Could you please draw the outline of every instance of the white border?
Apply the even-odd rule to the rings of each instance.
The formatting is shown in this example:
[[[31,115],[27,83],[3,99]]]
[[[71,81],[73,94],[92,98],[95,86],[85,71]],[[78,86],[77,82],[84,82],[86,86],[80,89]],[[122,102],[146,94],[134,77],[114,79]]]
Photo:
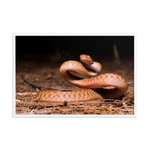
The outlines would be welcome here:
[[[134,116],[137,117],[137,36],[135,33],[134,38]]]
[[[15,112],[16,107],[15,102],[16,104],[16,51],[15,47],[16,49],[15,44],[16,46],[15,41],[15,36],[17,35],[13,34],[13,41],[12,39],[13,43],[12,42],[13,47],[12,58],[13,56],[12,61],[13,61],[12,65],[13,63],[12,69],[13,67],[12,71],[13,69],[13,74],[12,72],[13,76],[12,83],[13,81],[12,85],[13,87],[12,86],[12,90],[13,102],[12,100],[13,107],[12,112],[13,110],[13,117],[14,117],[18,116],[15,114],[16,110]]]
[[[127,34],[127,33],[107,33],[100,33],[102,34],[96,33],[66,33],[50,33],[52,34],[44,33],[45,34],[39,33],[32,33],[34,34],[28,33],[14,33],[13,36],[13,55],[12,61],[13,59],[12,65],[13,63],[12,69],[13,67],[13,92],[13,108],[12,117],[17,118],[133,118],[137,117],[137,88],[137,81],[136,77],[137,69],[136,70],[137,58],[136,60],[137,56],[136,45],[137,40],[136,38],[137,36],[134,32],[133,34],[131,33]],[[15,37],[18,36],[93,36],[91,35],[96,36],[134,36],[134,115],[16,115],[15,111],[16,105],[15,107],[16,92],[15,88],[16,82],[16,62]]]
[[[11,44],[12,38],[11,39],[12,35],[13,34],[10,34],[10,117],[11,115],[11,108],[12,104],[11,101],[11,97],[12,93],[11,92],[11,86],[12,88],[11,84],[12,86],[11,77],[11,70],[12,68],[11,67],[11,62],[12,64],[11,59],[12,52],[11,54],[12,49],[11,51],[11,46],[12,42]],[[12,73],[13,73],[13,72],[12,71]],[[13,100],[14,100],[14,99],[13,98]]]
[[[13,37],[18,36],[93,36],[91,35],[96,36],[136,36],[136,33],[13,33]]]
[[[47,32],[45,33],[52,32],[50,33],[55,32],[55,33],[58,32],[68,33],[67,32],[75,33],[79,32],[86,33],[84,32],[88,33],[92,32],[95,33],[99,33],[97,32],[104,33],[119,33],[117,32],[124,33],[137,33],[138,30],[13,30],[14,33],[17,33],[22,32],[20,33],[30,32],[34,33],[34,32],[38,33],[36,32],[40,33],[38,32],[45,32],[43,33]]]

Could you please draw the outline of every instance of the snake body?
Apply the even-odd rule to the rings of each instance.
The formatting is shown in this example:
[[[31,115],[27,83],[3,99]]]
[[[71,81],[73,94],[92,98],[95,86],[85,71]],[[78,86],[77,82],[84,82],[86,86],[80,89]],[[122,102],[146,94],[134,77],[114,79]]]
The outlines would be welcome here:
[[[86,65],[93,70],[90,70],[86,69],[80,62],[71,60],[69,61],[64,62],[61,66],[59,70],[61,75],[63,79],[72,84],[82,88],[86,88],[84,90],[74,91],[67,91],[47,90],[40,90],[36,95],[35,100],[49,102],[53,103],[70,102],[75,102],[86,101],[101,98],[117,98],[123,95],[127,91],[128,87],[128,85],[126,81],[122,76],[115,74],[112,73],[100,74],[102,68],[101,64],[97,62],[93,62],[92,58],[88,55],[83,54],[85,55],[80,55],[80,60],[86,64]],[[87,77],[93,77],[91,78],[84,78],[82,79],[70,73],[69,71],[74,71],[78,73]]]

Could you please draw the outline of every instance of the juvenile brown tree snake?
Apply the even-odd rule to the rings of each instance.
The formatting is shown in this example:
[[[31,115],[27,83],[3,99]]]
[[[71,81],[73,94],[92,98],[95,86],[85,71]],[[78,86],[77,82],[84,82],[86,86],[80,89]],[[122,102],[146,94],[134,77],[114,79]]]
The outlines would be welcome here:
[[[80,55],[80,60],[88,66],[91,70],[85,68],[80,62],[72,60],[64,62],[61,66],[59,70],[61,75],[63,79],[72,84],[82,88],[86,88],[84,90],[74,91],[69,91],[49,90],[40,90],[36,95],[35,100],[46,102],[54,103],[69,102],[76,102],[92,100],[100,98],[117,98],[125,94],[128,88],[128,86],[127,82],[122,76],[115,74],[112,73],[100,74],[102,68],[101,64],[97,62],[93,62],[92,58],[88,55],[82,54],[84,55]],[[74,71],[84,76],[89,77],[93,77],[91,78],[84,78],[82,79],[71,74],[69,71]]]

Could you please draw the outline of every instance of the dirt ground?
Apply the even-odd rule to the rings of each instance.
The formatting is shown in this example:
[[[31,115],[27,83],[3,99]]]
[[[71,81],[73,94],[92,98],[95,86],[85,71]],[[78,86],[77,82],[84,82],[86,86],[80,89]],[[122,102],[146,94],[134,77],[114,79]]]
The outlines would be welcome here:
[[[128,61],[125,57],[119,62],[111,57],[106,60],[102,59],[99,61],[102,65],[102,73],[115,73],[120,75],[124,77],[127,81],[129,86],[126,94],[122,98],[118,99],[100,99],[77,103],[59,104],[55,104],[35,101],[34,103],[33,100],[37,92],[41,89],[53,89],[60,90],[64,89],[69,90],[78,90],[82,89],[68,83],[62,79],[59,73],[59,68],[64,59],[59,62],[46,60],[41,60],[37,58],[29,61],[27,59],[23,59],[23,57],[19,57],[16,62],[16,94],[15,107],[16,115],[134,115],[134,62],[133,58],[128,58]]]

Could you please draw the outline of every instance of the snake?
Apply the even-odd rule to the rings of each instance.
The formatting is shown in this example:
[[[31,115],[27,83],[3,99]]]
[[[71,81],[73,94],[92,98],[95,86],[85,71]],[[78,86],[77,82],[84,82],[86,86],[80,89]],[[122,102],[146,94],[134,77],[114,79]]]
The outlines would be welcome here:
[[[81,88],[81,90],[66,91],[56,90],[46,90],[46,89],[38,91],[36,95],[34,100],[40,101],[42,102],[57,103],[61,103],[68,102],[66,103],[75,102],[80,102],[98,99],[100,98],[111,99],[119,98],[125,94],[128,88],[128,84],[125,78],[117,74],[111,73],[109,73],[101,74],[102,66],[99,62],[94,62],[92,58],[89,55],[83,54],[79,56],[82,63],[79,62],[74,60],[70,60],[66,61],[60,66],[59,71],[62,78],[69,83]],[[86,78],[82,78],[72,73],[71,72],[71,71],[75,72],[85,77]]]

